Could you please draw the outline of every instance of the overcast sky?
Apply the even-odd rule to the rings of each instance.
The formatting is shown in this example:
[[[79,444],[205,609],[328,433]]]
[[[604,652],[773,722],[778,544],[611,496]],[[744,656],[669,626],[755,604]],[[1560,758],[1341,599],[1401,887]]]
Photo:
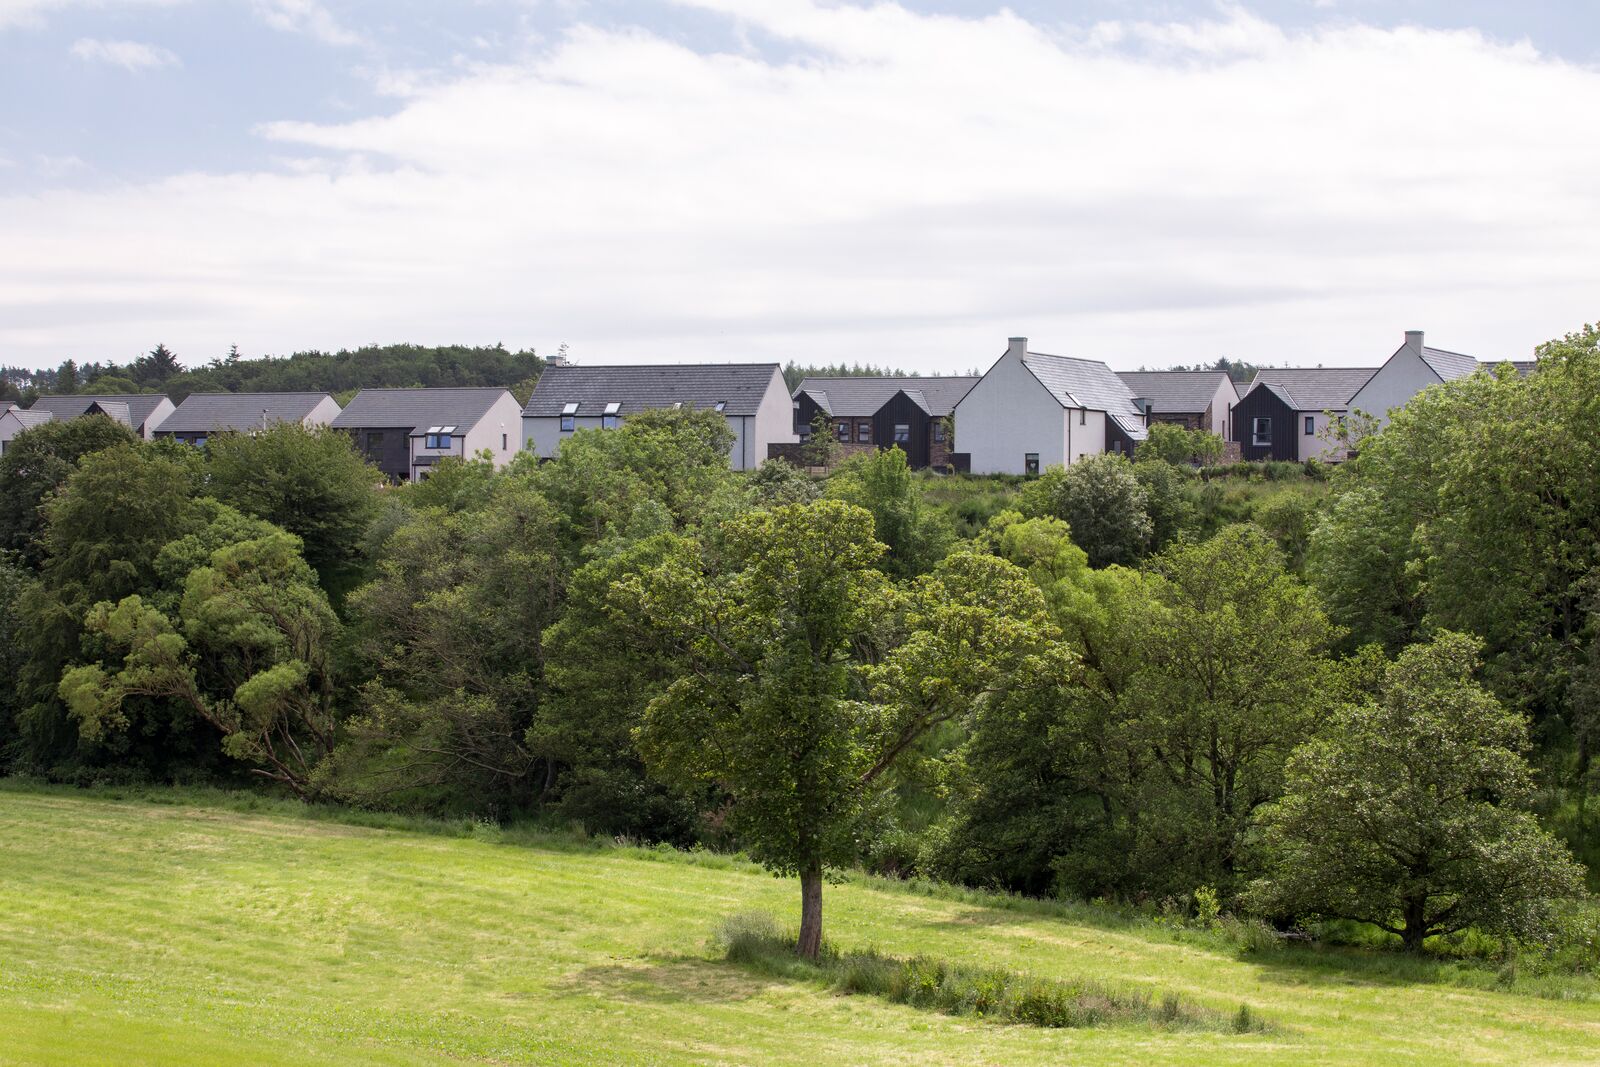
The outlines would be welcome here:
[[[986,366],[1020,333],[1036,350],[1103,358],[1119,369],[1232,357],[1272,363],[1377,364],[1416,327],[1434,344],[1488,358],[1525,357],[1535,344],[1600,317],[1600,15],[1591,4],[1488,0],[1012,3],[947,0],[872,6],[793,0],[426,2],[419,0],[0,0],[0,364],[128,359],[162,341],[194,365],[239,346],[246,356],[394,341],[570,348],[584,362],[718,360],[876,361],[931,373]]]

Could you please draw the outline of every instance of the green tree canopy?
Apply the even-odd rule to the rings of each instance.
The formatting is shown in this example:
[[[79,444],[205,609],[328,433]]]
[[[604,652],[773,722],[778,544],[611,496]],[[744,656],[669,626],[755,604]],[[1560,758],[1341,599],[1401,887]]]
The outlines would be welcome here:
[[[137,439],[130,429],[105,416],[92,416],[63,421],[52,421],[18,434],[0,457],[0,549],[21,552],[25,562],[36,568],[43,563],[44,549],[39,541],[46,522],[41,506],[67,479],[83,456],[120,444],[132,444]]]
[[[1082,458],[1068,467],[1053,467],[1023,489],[1020,502],[1022,512],[1031,517],[1055,517],[1069,524],[1074,540],[1087,554],[1091,567],[1135,563],[1149,551],[1155,530],[1147,510],[1148,494],[1134,473],[1133,465],[1122,457],[1109,453]]]
[[[1581,894],[1581,870],[1527,809],[1532,786],[1530,769],[1521,754],[1527,747],[1526,721],[1475,683],[1477,641],[1446,630],[1426,644],[1408,647],[1385,673],[1376,697],[1341,707],[1324,730],[1292,757],[1284,797],[1261,812],[1261,847],[1268,873],[1251,887],[1248,902],[1266,913],[1306,918],[1336,917],[1368,922],[1400,937],[1407,948],[1419,949],[1426,938],[1475,926],[1488,932],[1535,938],[1549,932],[1553,900]]]

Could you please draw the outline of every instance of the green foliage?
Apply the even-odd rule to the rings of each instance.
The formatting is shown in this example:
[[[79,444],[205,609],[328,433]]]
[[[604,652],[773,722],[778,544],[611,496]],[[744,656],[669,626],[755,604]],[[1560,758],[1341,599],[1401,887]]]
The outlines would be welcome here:
[[[176,617],[170,617],[135,595],[96,604],[82,620],[86,632],[97,639],[102,651],[98,660],[67,669],[58,690],[85,740],[99,742],[132,726],[126,707],[131,697],[167,701],[216,729],[226,755],[252,765],[253,772],[307,796],[316,762],[332,750],[334,729],[332,652],[339,626],[293,536],[276,529],[261,538],[227,545],[187,576]]]
[[[893,577],[906,578],[927,572],[946,553],[953,535],[941,512],[925,507],[919,488],[903,451],[897,447],[856,455],[839,467],[827,484],[828,495],[865,509],[873,516],[874,536],[888,547],[883,569]]]
[[[24,431],[8,444],[0,460],[0,549],[22,553],[24,563],[37,568],[44,560],[44,548],[39,542],[46,522],[42,507],[48,497],[64,484],[80,460],[86,455],[117,445],[134,443],[136,438],[132,431],[108,417],[94,416],[58,422],[53,421]]]
[[[845,995],[871,995],[926,1011],[1048,1028],[1130,1026],[1249,1033],[1267,1029],[1243,1004],[1234,1015],[1185,1004],[1177,994],[1163,994],[1158,1004],[1148,992],[1115,990],[1097,981],[1048,979],[995,967],[976,967],[925,956],[899,958],[872,951],[824,951],[814,963],[797,962],[793,957],[794,939],[781,932],[776,921],[764,913],[742,913],[722,921],[713,939],[728,961],[766,975],[817,980]]]
[[[307,429],[293,423],[280,423],[258,432],[218,434],[209,438],[206,450],[208,486],[213,495],[243,512],[273,523],[301,539],[306,559],[316,571],[324,587],[336,596],[344,593],[354,579],[363,533],[376,512],[380,474],[357,453],[348,434],[325,427]]]
[[[1345,918],[1370,923],[1401,938],[1406,947],[1419,949],[1426,938],[1471,928],[1538,940],[1553,929],[1552,901],[1581,893],[1582,875],[1563,847],[1540,828],[1526,807],[1531,791],[1531,773],[1521,754],[1527,748],[1526,723],[1474,682],[1477,642],[1446,630],[1426,644],[1409,647],[1386,672],[1378,696],[1339,708],[1328,728],[1293,756],[1284,797],[1262,813],[1262,843],[1268,874],[1251,887],[1250,904],[1268,913],[1303,918]]]
[[[1074,540],[1087,554],[1092,567],[1135,563],[1148,552],[1156,531],[1147,510],[1148,496],[1135,474],[1132,464],[1122,457],[1108,453],[1084,458],[1066,468],[1052,467],[1022,490],[1019,510],[1031,517],[1054,517],[1065,521],[1072,529]]]
[[[353,654],[360,672],[371,680],[360,690],[360,713],[345,726],[347,740],[323,774],[326,789],[360,803],[499,813],[525,809],[534,801],[536,763],[523,738],[540,707],[541,636],[559,612],[565,582],[556,509],[522,476],[500,479],[481,508],[451,512],[435,509],[420,510],[389,534],[375,580],[350,596]]]
[[[1199,519],[1194,482],[1186,472],[1168,461],[1157,459],[1141,459],[1133,465],[1135,476],[1145,495],[1145,509],[1151,523],[1150,550],[1160,551],[1180,538],[1194,532]]]
[[[1189,464],[1200,466],[1214,464],[1223,456],[1226,446],[1220,435],[1201,430],[1190,430],[1175,424],[1156,421],[1149,425],[1146,439],[1136,445],[1134,456],[1136,461],[1157,460],[1176,465]]]

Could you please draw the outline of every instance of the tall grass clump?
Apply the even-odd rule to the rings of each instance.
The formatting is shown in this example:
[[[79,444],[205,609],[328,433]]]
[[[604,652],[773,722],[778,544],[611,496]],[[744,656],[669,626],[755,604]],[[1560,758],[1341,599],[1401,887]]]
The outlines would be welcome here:
[[[841,952],[827,945],[814,963],[795,956],[795,938],[767,914],[745,913],[729,917],[719,926],[714,941],[730,962],[767,975],[818,981],[845,995],[868,995],[927,1011],[1049,1028],[1077,1028],[1107,1026],[1146,1026],[1163,1029],[1246,1033],[1266,1030],[1264,1023],[1244,1004],[1233,1014],[1183,1002],[1176,993],[1166,993],[1157,1000],[1145,992],[1114,989],[1094,981],[1043,978],[997,968],[976,967],[922,955],[902,959],[872,950]]]

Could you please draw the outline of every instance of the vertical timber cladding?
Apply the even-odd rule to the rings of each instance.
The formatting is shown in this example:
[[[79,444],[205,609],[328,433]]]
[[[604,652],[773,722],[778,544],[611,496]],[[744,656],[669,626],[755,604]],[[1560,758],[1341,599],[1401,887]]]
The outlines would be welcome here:
[[[1260,387],[1250,391],[1233,409],[1233,434],[1240,446],[1242,458],[1249,461],[1271,460],[1298,461],[1298,444],[1296,435],[1300,429],[1300,412],[1292,409],[1269,388]],[[1254,423],[1257,418],[1271,418],[1270,444],[1262,446],[1253,444]]]
[[[895,393],[872,417],[874,441],[881,449],[897,445],[906,453],[908,464],[912,469],[926,469],[929,465],[929,445],[931,420],[928,414],[908,397],[903,390]],[[908,427],[908,440],[896,441],[895,429],[897,425]]]
[[[798,406],[794,411],[795,424],[794,429],[797,434],[804,430],[808,431],[817,414],[821,413],[821,408],[808,393],[801,393],[794,399]]]
[[[352,438],[357,450],[392,480],[409,480],[411,468],[411,447],[410,436],[413,426],[399,427],[346,428]]]

